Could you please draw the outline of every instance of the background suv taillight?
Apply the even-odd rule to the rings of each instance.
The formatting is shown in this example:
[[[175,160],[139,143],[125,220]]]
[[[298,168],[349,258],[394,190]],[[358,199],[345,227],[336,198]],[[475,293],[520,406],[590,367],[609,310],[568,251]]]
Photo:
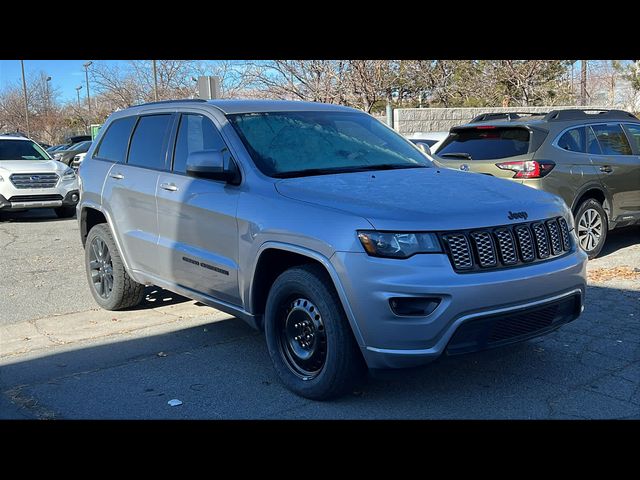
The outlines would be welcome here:
[[[555,167],[555,163],[553,161],[545,160],[531,160],[527,161],[514,161],[498,163],[495,165],[499,168],[505,170],[511,170],[516,172],[513,178],[521,178],[526,179],[537,178],[541,178],[545,176]]]

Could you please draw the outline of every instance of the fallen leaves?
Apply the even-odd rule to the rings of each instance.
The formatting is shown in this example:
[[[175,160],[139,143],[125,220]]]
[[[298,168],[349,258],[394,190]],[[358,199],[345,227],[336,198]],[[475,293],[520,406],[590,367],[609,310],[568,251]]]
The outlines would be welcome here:
[[[618,267],[593,269],[587,272],[587,277],[589,281],[598,282],[605,282],[614,279],[620,280],[621,279],[626,279],[633,280],[640,279],[640,271],[639,269],[626,266],[620,266]]]

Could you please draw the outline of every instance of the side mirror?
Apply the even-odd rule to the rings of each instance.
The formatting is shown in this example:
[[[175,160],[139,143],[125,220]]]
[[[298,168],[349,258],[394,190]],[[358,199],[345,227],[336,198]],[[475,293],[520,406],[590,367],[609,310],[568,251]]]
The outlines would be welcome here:
[[[415,144],[417,148],[423,152],[425,154],[430,156],[433,154],[432,153],[428,144],[423,142],[416,142]]]
[[[188,157],[186,164],[186,172],[188,176],[216,180],[236,185],[240,183],[240,173],[235,163],[231,158],[226,149],[222,150],[204,150],[191,152]]]

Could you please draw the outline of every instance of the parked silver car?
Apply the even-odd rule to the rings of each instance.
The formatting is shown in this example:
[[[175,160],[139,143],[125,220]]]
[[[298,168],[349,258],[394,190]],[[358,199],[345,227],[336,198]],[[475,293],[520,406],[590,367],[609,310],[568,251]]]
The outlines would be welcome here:
[[[436,168],[413,144],[369,115],[350,108],[315,103],[272,101],[186,100],[140,105],[112,114],[80,166],[81,192],[79,219],[89,285],[98,304],[107,309],[129,308],[141,302],[144,284],[156,285],[226,311],[265,331],[269,353],[280,379],[296,394],[321,400],[347,392],[368,368],[401,367],[425,363],[445,354],[457,354],[506,344],[546,333],[580,316],[584,299],[586,254],[577,247],[571,212],[559,197],[499,179]]]

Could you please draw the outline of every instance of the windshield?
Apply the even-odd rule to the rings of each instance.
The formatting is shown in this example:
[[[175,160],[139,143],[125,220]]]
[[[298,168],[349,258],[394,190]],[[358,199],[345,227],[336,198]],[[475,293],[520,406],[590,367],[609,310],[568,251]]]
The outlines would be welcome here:
[[[0,141],[0,160],[49,160],[50,158],[40,146],[33,142],[28,140],[7,140],[3,141]]]
[[[487,127],[465,128],[452,132],[437,152],[437,156],[447,159],[486,160],[506,158],[526,154],[529,149],[530,132],[526,129],[517,127],[509,128],[486,126]]]
[[[401,136],[366,114],[357,112],[267,112],[227,115],[230,121],[259,169],[266,175],[278,178],[373,170],[428,167],[432,164],[421,152]]]

